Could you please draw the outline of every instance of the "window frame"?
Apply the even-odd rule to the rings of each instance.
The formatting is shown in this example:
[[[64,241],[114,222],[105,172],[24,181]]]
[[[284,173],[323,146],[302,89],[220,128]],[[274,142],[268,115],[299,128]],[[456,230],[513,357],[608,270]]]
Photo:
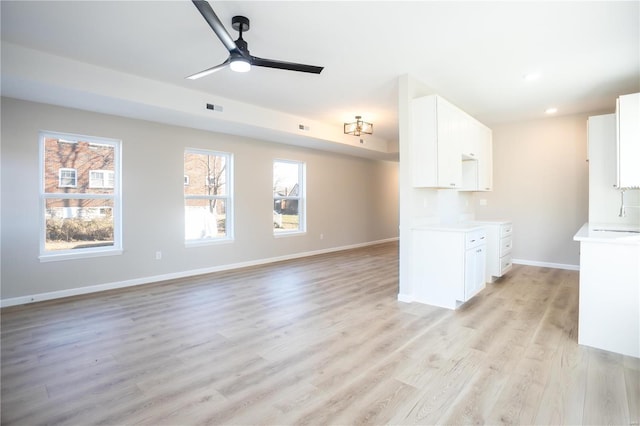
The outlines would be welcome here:
[[[188,194],[184,192],[188,186],[191,186],[191,181],[192,173],[188,175],[184,169],[184,175],[189,181],[183,185],[183,206],[186,206],[186,200],[211,200],[215,199],[222,200],[225,206],[225,236],[195,239],[187,239],[185,231],[184,238],[185,247],[193,247],[219,244],[233,242],[234,240],[234,188],[233,181],[234,175],[233,171],[234,167],[234,157],[233,153],[215,150],[196,148],[185,148],[183,154],[183,168],[185,167],[184,156],[186,153],[210,156],[225,157],[225,177],[226,195],[200,195]],[[186,216],[183,217],[183,233],[186,227]],[[206,176],[207,182],[210,177]]]
[[[298,214],[299,218],[298,229],[294,230],[279,230],[274,227],[273,230],[273,235],[275,238],[300,235],[306,234],[306,227],[307,223],[306,212],[306,163],[303,161],[275,158],[272,163],[272,183],[276,163],[281,163],[294,164],[298,166],[298,196],[277,196],[272,193],[272,207],[276,200],[296,200],[298,203]]]
[[[76,168],[61,168],[59,169],[58,170],[58,188],[77,188],[78,175],[77,170]],[[73,184],[63,185],[62,183],[63,175],[62,177],[63,172],[69,172],[72,171],[73,173]],[[67,177],[64,178],[67,179]]]
[[[44,130],[39,132],[38,140],[39,146],[39,219],[40,223],[39,238],[39,261],[44,262],[79,259],[86,258],[119,255],[123,253],[122,230],[122,193],[121,189],[122,181],[121,167],[122,141],[117,139],[83,135],[61,132]],[[114,147],[114,186],[111,194],[83,193],[45,192],[45,142],[47,138],[57,139],[65,143],[74,143],[81,141]],[[105,246],[52,251],[46,249],[46,202],[50,199],[87,199],[108,200],[112,202],[111,210],[113,215],[113,245]],[[77,189],[78,176],[77,169],[72,169],[76,171],[76,187]]]
[[[95,169],[93,170],[89,170],[89,183],[88,187],[92,189],[113,189],[113,186],[109,186],[104,182],[109,182],[108,175],[111,174],[114,176],[114,183],[115,181],[115,172],[110,170]],[[91,174],[93,173],[102,173],[102,183],[100,186],[96,186],[92,185],[92,179]]]

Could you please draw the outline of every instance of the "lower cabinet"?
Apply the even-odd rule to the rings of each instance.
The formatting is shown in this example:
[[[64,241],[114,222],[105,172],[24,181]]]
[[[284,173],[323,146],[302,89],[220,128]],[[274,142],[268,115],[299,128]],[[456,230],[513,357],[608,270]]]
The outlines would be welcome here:
[[[485,287],[486,245],[480,245],[465,251],[465,272],[464,295],[464,301],[468,300]]]
[[[629,240],[626,244],[624,238],[607,242],[590,238],[580,239],[579,306],[578,333],[578,344],[584,345],[640,359],[640,266],[640,243]]]
[[[463,225],[453,225],[448,227],[444,226],[434,227],[416,228],[413,232],[412,271],[413,301],[451,309],[455,309],[478,293],[485,285],[486,255],[486,231],[484,227]]]
[[[481,222],[474,222],[485,227],[487,232],[486,269],[486,282],[491,282],[496,278],[501,277],[509,271],[512,267],[512,255],[511,255],[513,244],[512,238],[513,226],[511,221],[486,221]]]

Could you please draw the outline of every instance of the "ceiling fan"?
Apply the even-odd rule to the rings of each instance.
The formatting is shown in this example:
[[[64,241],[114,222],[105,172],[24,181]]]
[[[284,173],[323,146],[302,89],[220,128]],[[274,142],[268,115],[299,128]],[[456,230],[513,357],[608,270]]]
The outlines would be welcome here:
[[[246,72],[250,70],[251,66],[259,66],[287,70],[319,74],[324,67],[301,64],[275,60],[265,59],[250,55],[247,42],[242,37],[243,33],[250,29],[249,19],[243,16],[234,16],[232,19],[232,28],[239,32],[239,38],[234,41],[226,30],[221,22],[207,1],[203,0],[192,0],[194,4],[225,47],[229,52],[229,56],[225,61],[220,64],[187,77],[187,79],[195,80],[220,70],[224,68],[228,65],[233,71],[240,72]]]

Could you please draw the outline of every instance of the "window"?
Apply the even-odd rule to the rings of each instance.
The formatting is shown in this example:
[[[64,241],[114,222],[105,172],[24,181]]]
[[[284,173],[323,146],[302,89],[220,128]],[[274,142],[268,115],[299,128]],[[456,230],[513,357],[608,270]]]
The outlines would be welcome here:
[[[227,240],[231,240],[233,236],[232,221],[233,201],[232,178],[232,155],[227,153],[187,149],[184,155],[184,164],[185,184],[184,188],[185,206],[185,239],[188,244],[197,244]]]
[[[58,187],[77,187],[77,170],[70,168],[61,168],[59,170]]]
[[[298,233],[305,232],[306,228],[305,217],[305,167],[304,163],[284,160],[275,160],[273,164],[273,212],[274,234]]]
[[[42,222],[40,250],[40,259],[44,261],[116,254],[122,253],[121,234],[120,195],[120,141],[108,139],[47,132],[40,132],[40,150],[41,174],[40,207]]]
[[[89,178],[89,188],[113,188],[114,184],[114,172],[106,170],[91,170]]]

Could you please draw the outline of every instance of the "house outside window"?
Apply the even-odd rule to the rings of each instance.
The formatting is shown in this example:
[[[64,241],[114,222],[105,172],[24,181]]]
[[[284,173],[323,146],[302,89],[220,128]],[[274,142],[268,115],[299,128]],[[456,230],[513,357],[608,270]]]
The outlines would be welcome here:
[[[77,170],[72,168],[60,168],[59,171],[58,186],[62,188],[66,187],[70,187],[75,188],[77,185]]]
[[[274,235],[284,235],[289,234],[302,233],[306,231],[305,203],[305,164],[301,162],[285,160],[275,160],[273,164],[273,217]]]
[[[89,188],[113,188],[114,184],[114,172],[107,170],[91,170],[89,180]]]
[[[184,165],[185,229],[185,240],[188,245],[196,245],[233,240],[233,212],[232,155],[228,153],[194,149],[186,149],[184,155]]]
[[[46,261],[118,254],[122,252],[121,232],[120,157],[120,141],[111,139],[65,134],[54,132],[41,132],[39,137],[40,149],[40,208],[42,221],[40,243],[40,261]]]

